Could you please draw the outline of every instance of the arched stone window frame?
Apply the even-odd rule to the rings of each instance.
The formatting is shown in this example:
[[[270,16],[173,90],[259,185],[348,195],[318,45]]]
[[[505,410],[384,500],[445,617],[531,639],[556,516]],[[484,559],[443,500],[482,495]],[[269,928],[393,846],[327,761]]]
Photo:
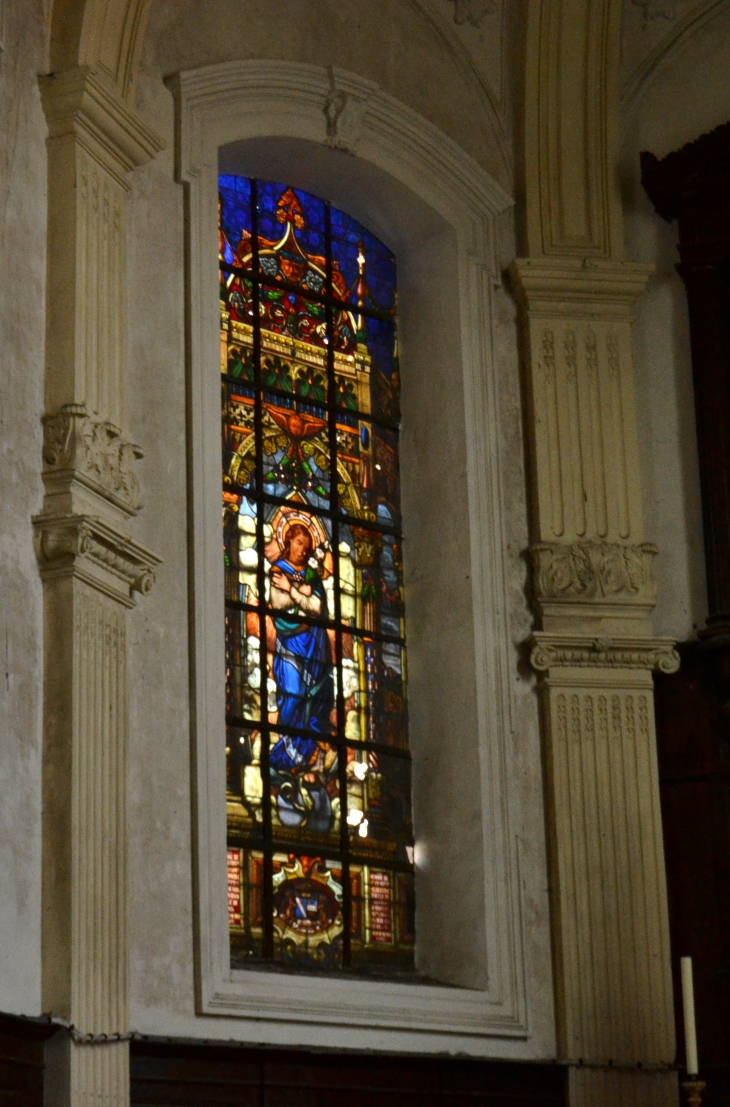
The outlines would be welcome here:
[[[382,1048],[385,1029],[389,1047],[526,1056],[527,1023],[517,842],[510,813],[513,650],[507,624],[505,515],[491,301],[497,270],[495,220],[513,201],[461,148],[425,119],[357,75],[303,64],[260,61],[221,64],[181,73],[172,80],[178,111],[178,175],[186,185],[188,229],[187,260],[195,770],[198,1014],[316,1025],[318,1045],[345,1045],[341,1031],[358,1027],[357,1045]],[[281,179],[328,199],[360,220],[395,250],[399,275],[403,392],[402,478],[409,636],[409,686],[417,850],[417,964],[438,985],[230,970],[226,897],[223,600],[220,503],[220,407],[217,354],[219,339],[217,197],[219,164],[226,171]],[[423,436],[437,434],[434,481],[429,482]],[[433,642],[445,632],[447,640],[440,654]],[[447,728],[450,758],[442,756]]]

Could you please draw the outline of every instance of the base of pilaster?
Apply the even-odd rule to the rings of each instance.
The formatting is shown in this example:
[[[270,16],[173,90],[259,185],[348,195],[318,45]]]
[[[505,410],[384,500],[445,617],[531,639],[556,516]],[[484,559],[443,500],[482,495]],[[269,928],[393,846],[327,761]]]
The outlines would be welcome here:
[[[569,1071],[568,1090],[568,1107],[679,1107],[679,1092],[677,1074],[672,1071],[648,1071],[606,1068],[571,1067]]]
[[[75,1043],[68,1034],[60,1033],[47,1044],[45,1058],[44,1107],[130,1107],[129,1043],[125,1041],[93,1045]]]

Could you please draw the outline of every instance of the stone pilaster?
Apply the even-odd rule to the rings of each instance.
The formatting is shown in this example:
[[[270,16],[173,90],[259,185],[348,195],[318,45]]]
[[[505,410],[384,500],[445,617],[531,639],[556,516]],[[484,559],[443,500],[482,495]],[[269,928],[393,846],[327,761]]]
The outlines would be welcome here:
[[[126,210],[128,170],[152,157],[161,144],[122,101],[112,82],[86,68],[42,79],[43,102],[49,126],[49,221],[46,406],[43,467],[45,495],[42,513],[34,519],[36,549],[44,586],[43,1009],[69,1023],[70,1034],[53,1047],[48,1080],[54,1103],[66,1107],[124,1107],[129,1101],[127,994],[126,815],[127,674],[126,612],[152,585],[159,558],[133,540],[128,524],[142,504],[134,465],[142,451],[125,437],[126,333]]]
[[[680,662],[672,641],[653,637],[651,622],[656,590],[651,566],[657,549],[644,540],[630,332],[633,306],[650,273],[644,268],[615,261],[552,256],[514,262],[511,275],[521,310],[530,413],[533,539],[531,549],[534,595],[540,626],[533,636],[531,660],[539,678],[546,772],[556,1006],[559,1056],[570,1063],[570,1107],[616,1107],[620,1104],[675,1105],[674,1032],[667,907],[654,726],[652,670],[674,671]]]

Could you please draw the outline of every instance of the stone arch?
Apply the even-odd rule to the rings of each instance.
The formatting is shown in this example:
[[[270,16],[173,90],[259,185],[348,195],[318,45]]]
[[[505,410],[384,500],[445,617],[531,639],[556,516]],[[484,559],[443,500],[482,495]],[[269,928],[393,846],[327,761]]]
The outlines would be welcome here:
[[[80,65],[103,73],[113,82],[123,99],[128,102],[132,99],[142,43],[152,0],[54,0],[51,18],[51,69],[54,74]]]

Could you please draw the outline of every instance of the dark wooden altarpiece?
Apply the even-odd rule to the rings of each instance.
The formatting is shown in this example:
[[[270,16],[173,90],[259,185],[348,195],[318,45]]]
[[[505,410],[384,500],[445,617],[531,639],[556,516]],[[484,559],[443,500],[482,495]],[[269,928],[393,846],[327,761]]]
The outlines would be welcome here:
[[[131,1107],[312,1107],[532,1107],[564,1107],[567,1069],[557,1064],[521,1063],[357,1053],[252,1048],[185,1041],[132,1040],[131,1046]],[[66,1033],[46,1019],[30,1019],[0,1014],[0,1103],[9,1107],[42,1107],[44,1100],[44,1043],[55,1034]]]
[[[132,1043],[132,1107],[198,1107],[212,1103],[221,1107],[373,1107],[563,1107],[565,1100],[566,1069],[557,1065],[352,1053],[319,1053],[302,1050],[272,1050],[145,1041]]]
[[[25,1018],[0,1014],[0,1103],[5,1107],[42,1107],[44,1087],[44,1042],[54,1034],[56,1028],[47,1020]]]
[[[656,677],[656,718],[675,987],[679,1058],[684,1052],[678,967],[680,955],[693,956],[700,1064],[709,1085],[705,1104],[730,1104],[730,122],[661,160],[648,153],[642,154],[642,183],[660,217],[678,222],[680,263],[677,267],[686,287],[689,316],[707,580],[708,620],[697,641],[680,644],[682,663],[678,674]]]

